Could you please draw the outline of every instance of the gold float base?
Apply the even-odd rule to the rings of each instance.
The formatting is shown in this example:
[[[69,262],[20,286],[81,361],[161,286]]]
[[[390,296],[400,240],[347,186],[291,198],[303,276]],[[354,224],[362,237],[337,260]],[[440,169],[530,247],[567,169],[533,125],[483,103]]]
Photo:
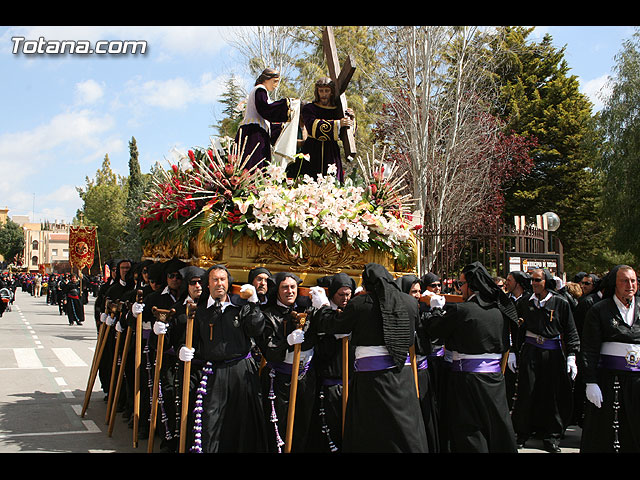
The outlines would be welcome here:
[[[216,264],[222,264],[226,266],[236,282],[246,282],[250,270],[259,266],[267,268],[273,273],[284,271],[293,273],[300,277],[303,285],[310,286],[316,285],[316,280],[321,277],[343,272],[355,279],[360,279],[364,266],[368,263],[377,263],[383,266],[396,277],[409,273],[416,274],[416,269],[400,268],[392,255],[374,248],[362,252],[347,244],[339,247],[332,243],[319,245],[312,241],[304,242],[301,256],[292,255],[284,244],[271,241],[261,241],[254,237],[242,236],[234,243],[230,235],[223,241],[212,244],[206,244],[201,235],[190,243],[188,253],[184,247],[176,245],[146,245],[143,251],[143,259],[150,259],[156,261],[163,261],[176,257],[191,265],[207,268]]]

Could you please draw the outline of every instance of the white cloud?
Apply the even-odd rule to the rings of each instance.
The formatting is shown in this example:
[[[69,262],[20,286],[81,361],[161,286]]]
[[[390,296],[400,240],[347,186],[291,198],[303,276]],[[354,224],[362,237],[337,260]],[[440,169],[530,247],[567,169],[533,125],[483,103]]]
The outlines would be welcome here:
[[[70,178],[78,176],[77,162],[93,161],[101,162],[109,148],[122,146],[122,142],[105,137],[115,125],[113,118],[108,115],[98,115],[88,109],[59,113],[45,123],[36,126],[30,130],[0,134],[0,169],[3,173],[0,177],[0,190],[3,201],[14,210],[31,210],[34,192],[41,191],[43,185],[48,185],[47,191]],[[71,187],[59,187],[54,193],[46,195],[46,208],[62,208],[68,212],[65,218],[74,213],[79,199],[74,202]],[[42,204],[40,198],[36,198],[36,202]],[[81,173],[80,182],[85,178]]]
[[[582,93],[586,95],[594,105],[594,113],[602,109],[607,95],[607,83],[610,77],[607,73],[597,78],[585,82],[580,78],[581,88]]]
[[[193,103],[216,103],[223,91],[225,78],[221,77],[214,78],[212,74],[206,73],[200,77],[200,81],[195,83],[181,77],[165,80],[151,80],[139,84],[134,81],[129,83],[131,91],[134,97],[140,100],[146,105],[170,109],[182,109]]]
[[[104,96],[104,90],[103,86],[96,81],[91,79],[86,81],[82,82],[76,84],[76,99],[79,104],[92,104]]]

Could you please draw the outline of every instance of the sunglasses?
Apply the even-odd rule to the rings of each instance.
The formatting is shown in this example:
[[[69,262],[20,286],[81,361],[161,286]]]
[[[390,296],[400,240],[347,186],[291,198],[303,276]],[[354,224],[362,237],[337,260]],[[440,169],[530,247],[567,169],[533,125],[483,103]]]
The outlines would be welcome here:
[[[188,284],[193,286],[198,284],[202,284],[202,280],[200,279],[191,279]]]
[[[441,283],[433,283],[428,286],[432,287],[441,287]]]
[[[592,282],[579,282],[583,285],[591,285],[594,283]]]
[[[531,278],[531,281],[534,282],[540,282],[544,281],[544,279],[538,278]]]
[[[169,273],[167,276],[168,279],[180,279],[182,278],[180,274],[178,273]]]

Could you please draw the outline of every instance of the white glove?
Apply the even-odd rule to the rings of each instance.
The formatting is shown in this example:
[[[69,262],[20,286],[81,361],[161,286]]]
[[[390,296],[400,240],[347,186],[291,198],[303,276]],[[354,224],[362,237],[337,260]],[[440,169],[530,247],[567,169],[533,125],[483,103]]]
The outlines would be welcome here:
[[[180,360],[184,362],[188,362],[192,360],[194,357],[195,349],[193,348],[187,348],[186,346],[182,346],[179,351],[178,356]]]
[[[142,326],[143,330],[151,330],[151,322],[142,322]]]
[[[571,380],[575,380],[578,371],[577,368],[575,357],[575,355],[571,355],[567,357],[567,373],[571,373]]]
[[[431,308],[443,308],[446,302],[445,297],[440,295],[434,295],[430,297],[430,304]]]
[[[121,332],[120,333],[124,331],[124,329],[121,324],[120,321],[117,321],[115,327],[117,332]]]
[[[301,344],[304,340],[304,333],[301,329],[297,329],[290,333],[287,337],[287,341],[289,345]]]
[[[106,315],[108,314],[103,312],[100,316],[100,322],[105,323],[106,320],[108,315]]]
[[[325,291],[322,287],[318,286],[314,286],[309,289],[312,301],[312,306],[317,309],[321,308],[322,306],[329,305],[329,301]]]
[[[603,400],[601,391],[597,383],[586,383],[586,398],[598,408],[600,408]]]
[[[133,315],[137,316],[138,315],[143,311],[145,305],[143,304],[145,303],[137,303],[137,302],[133,304],[131,310]]]
[[[434,292],[429,290],[425,290],[422,294],[422,296],[430,296],[438,295]]]
[[[111,315],[107,315],[106,319],[105,320],[106,325],[111,326],[113,326],[116,321]]]
[[[337,339],[341,339],[347,337],[349,337],[350,334],[334,334],[334,337]]]
[[[250,284],[243,284],[240,289],[240,294],[242,298],[246,298],[249,302],[253,303],[257,303],[259,300],[256,290],[254,286]]]
[[[516,372],[517,366],[517,361],[515,353],[511,352],[510,352],[508,356],[507,364],[510,370],[514,373]]]
[[[154,321],[153,328],[154,334],[158,335],[162,335],[166,334],[168,329],[168,325],[164,322],[160,321],[156,321],[155,323]]]

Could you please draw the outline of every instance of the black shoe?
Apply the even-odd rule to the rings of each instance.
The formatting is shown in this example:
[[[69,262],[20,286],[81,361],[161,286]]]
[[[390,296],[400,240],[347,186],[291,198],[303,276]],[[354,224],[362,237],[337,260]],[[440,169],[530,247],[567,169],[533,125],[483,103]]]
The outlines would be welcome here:
[[[548,452],[551,453],[560,453],[561,451],[560,447],[559,447],[557,442],[548,440],[543,440],[543,449]]]
[[[516,442],[517,449],[521,449],[524,448],[525,444],[528,439],[527,437],[522,436],[518,436]]]

